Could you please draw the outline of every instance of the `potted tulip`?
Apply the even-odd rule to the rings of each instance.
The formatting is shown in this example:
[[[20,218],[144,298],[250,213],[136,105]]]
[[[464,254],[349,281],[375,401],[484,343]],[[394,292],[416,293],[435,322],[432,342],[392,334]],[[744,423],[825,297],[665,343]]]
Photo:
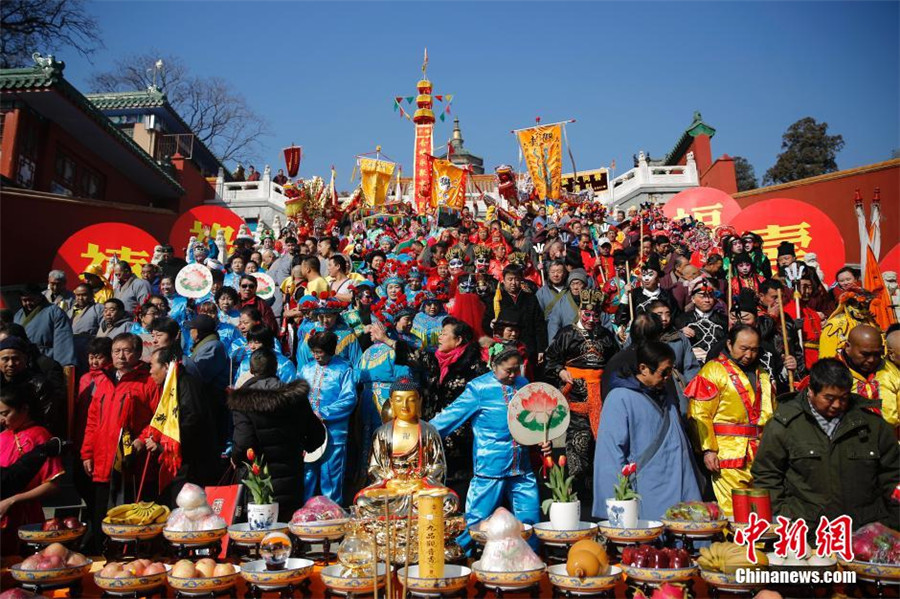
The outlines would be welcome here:
[[[579,527],[580,519],[580,503],[572,487],[574,476],[565,476],[566,456],[563,454],[555,465],[550,455],[546,457],[544,467],[546,473],[549,469],[549,481],[544,485],[552,491],[552,498],[546,499],[542,504],[542,509],[545,514],[549,514],[549,519],[555,530],[574,530]]]
[[[606,502],[608,518],[612,526],[619,528],[636,528],[638,524],[638,517],[640,496],[634,491],[633,478],[636,472],[636,464],[631,463],[624,466],[618,478],[618,482],[614,487],[614,498],[607,498]]]
[[[257,457],[251,447],[246,454],[248,462],[245,462],[249,474],[242,482],[250,491],[252,495],[252,501],[248,502],[247,517],[251,530],[265,530],[271,528],[278,518],[278,503],[273,501],[274,493],[271,478],[269,474],[268,467],[262,464],[262,459]]]

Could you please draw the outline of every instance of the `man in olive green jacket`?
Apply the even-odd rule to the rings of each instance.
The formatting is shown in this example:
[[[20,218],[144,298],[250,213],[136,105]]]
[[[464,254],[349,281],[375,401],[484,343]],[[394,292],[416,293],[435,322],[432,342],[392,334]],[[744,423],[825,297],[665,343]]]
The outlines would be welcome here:
[[[810,371],[808,388],[781,402],[764,430],[758,452],[751,469],[754,487],[769,489],[773,515],[781,515],[790,519],[803,518],[813,532],[822,516],[832,519],[843,514],[852,517],[854,530],[868,523],[878,521],[895,530],[900,526],[900,509],[891,499],[891,494],[900,482],[900,449],[892,428],[878,415],[866,409],[867,400],[850,392],[853,380],[847,366],[835,359],[822,359]]]

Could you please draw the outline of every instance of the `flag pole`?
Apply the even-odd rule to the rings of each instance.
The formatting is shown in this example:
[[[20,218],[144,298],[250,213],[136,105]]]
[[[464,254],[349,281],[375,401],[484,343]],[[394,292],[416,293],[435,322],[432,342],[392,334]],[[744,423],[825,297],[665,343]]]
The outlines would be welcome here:
[[[536,128],[546,126],[558,125],[562,125],[576,122],[576,118],[567,120],[551,123],[542,124],[531,127],[522,128],[518,129],[511,130],[510,133],[514,134],[518,132]]]

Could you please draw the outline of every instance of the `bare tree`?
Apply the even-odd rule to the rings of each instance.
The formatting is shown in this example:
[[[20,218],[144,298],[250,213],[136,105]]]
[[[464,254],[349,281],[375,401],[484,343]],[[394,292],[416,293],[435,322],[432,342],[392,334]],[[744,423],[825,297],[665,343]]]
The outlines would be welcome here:
[[[216,77],[201,77],[191,74],[188,68],[180,58],[173,56],[162,56],[152,49],[151,52],[129,56],[117,61],[113,69],[107,72],[94,74],[89,83],[90,88],[97,92],[109,92],[142,90],[154,85],[166,94],[169,102],[190,127],[199,140],[206,144],[221,161],[249,162],[258,157],[261,138],[269,134],[268,123],[250,107],[245,98],[224,79]],[[161,70],[152,69],[153,65],[161,58],[164,66]]]
[[[38,52],[45,54],[69,47],[88,57],[96,50],[104,47],[100,37],[100,30],[96,20],[86,12],[84,0],[4,0],[0,5],[0,67],[5,68],[27,66],[33,53]]]

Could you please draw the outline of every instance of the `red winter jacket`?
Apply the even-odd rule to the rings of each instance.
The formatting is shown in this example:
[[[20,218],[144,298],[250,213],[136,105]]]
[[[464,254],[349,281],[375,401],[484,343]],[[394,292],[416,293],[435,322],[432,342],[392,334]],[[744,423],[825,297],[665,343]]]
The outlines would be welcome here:
[[[251,300],[243,301],[241,304],[241,308],[248,306],[256,307],[259,310],[262,317],[262,324],[271,329],[276,336],[280,333],[280,328],[271,307],[262,299],[256,296]]]
[[[120,380],[116,381],[114,372],[95,380],[95,386],[89,410],[81,453],[81,460],[93,459],[93,482],[109,482],[122,432],[127,430],[133,440],[142,435],[150,423],[159,400],[159,388],[149,375],[149,366],[142,362],[136,369],[122,376]]]

